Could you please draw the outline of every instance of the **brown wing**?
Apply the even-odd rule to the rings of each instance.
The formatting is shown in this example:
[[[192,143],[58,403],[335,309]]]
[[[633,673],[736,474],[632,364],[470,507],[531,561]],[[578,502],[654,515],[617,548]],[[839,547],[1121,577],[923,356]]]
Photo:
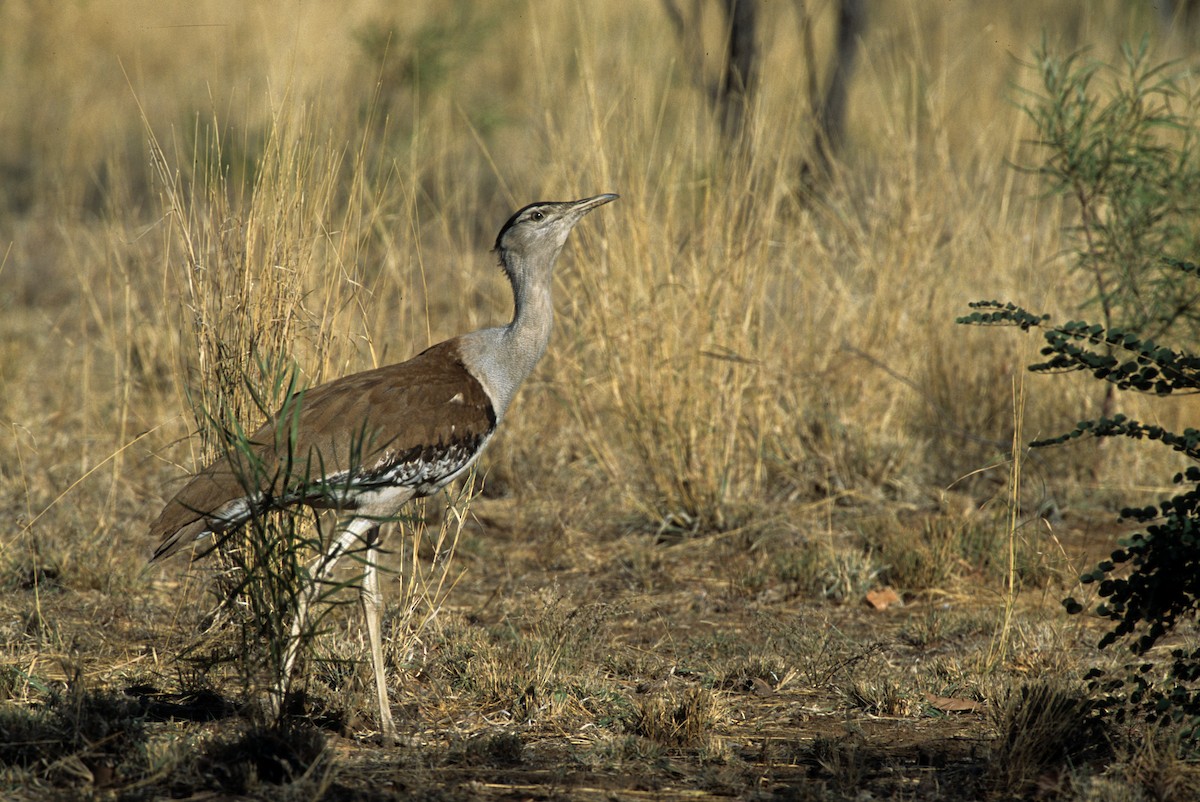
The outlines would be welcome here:
[[[415,496],[427,494],[474,459],[497,425],[490,398],[461,362],[455,339],[429,348],[407,362],[354,374],[297,394],[275,417],[252,435],[246,452],[234,451],[201,470],[168,502],[149,531],[162,540],[151,559],[163,558],[211,533],[232,530],[262,508],[301,503],[352,508],[357,491],[390,485],[411,487]]]

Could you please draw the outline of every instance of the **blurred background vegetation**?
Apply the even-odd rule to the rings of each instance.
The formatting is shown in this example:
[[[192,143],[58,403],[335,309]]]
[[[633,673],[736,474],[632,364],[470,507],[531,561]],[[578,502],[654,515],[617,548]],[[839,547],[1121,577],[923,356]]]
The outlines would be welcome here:
[[[1040,587],[1074,581],[1041,528],[1026,528],[1015,566],[994,564],[1009,520],[1075,521],[1159,497],[1178,456],[1114,443],[1038,452],[1011,469],[1012,443],[1056,434],[1101,411],[1106,391],[1092,382],[1027,376],[1037,343],[953,324],[970,300],[1000,297],[1066,319],[1088,316],[1092,276],[1077,268],[1079,204],[1046,182],[1037,124],[1026,111],[1046,89],[1039,53],[1119,64],[1125,44],[1146,40],[1151,63],[1177,59],[1171,74],[1192,95],[1195,31],[1187,14],[1132,0],[763,3],[743,26],[726,3],[381,2],[236,4],[30,1],[0,3],[0,503],[0,587],[32,589],[48,583],[140,606],[147,520],[210,447],[192,404],[256,414],[237,388],[258,357],[295,366],[307,383],[406,358],[441,338],[508,319],[511,301],[489,250],[503,219],[524,203],[617,191],[623,198],[575,232],[557,271],[555,340],[485,458],[480,520],[538,551],[539,565],[585,563],[588,544],[644,535],[682,539],[730,532],[751,562],[721,578],[749,594],[780,582],[796,593],[850,600],[881,580],[911,591],[984,576],[994,592],[1005,574]],[[1195,400],[1176,397],[1124,410],[1177,430],[1196,418]],[[661,581],[658,558],[629,545],[622,582],[643,591]],[[179,604],[170,581],[157,579],[155,605]],[[44,639],[56,626],[33,616]],[[494,547],[466,542],[476,557]]]
[[[1114,61],[1123,42],[1149,36],[1164,57],[1184,51],[1148,3],[1027,2],[992,9],[976,4],[764,4],[755,20],[753,85],[740,99],[744,120],[732,134],[714,99],[727,84],[728,19],[721,5],[620,3],[539,9],[522,2],[243,8],[202,3],[183,14],[140,3],[5,4],[0,47],[0,198],[3,418],[4,497],[24,526],[81,477],[88,476],[37,522],[57,538],[82,525],[106,548],[137,551],[140,525],[173,476],[195,465],[186,398],[219,385],[220,357],[245,366],[251,346],[297,362],[309,382],[409,356],[433,340],[505,318],[508,302],[486,250],[510,209],[532,200],[617,190],[625,200],[602,225],[583,232],[559,274],[557,341],[528,391],[537,414],[516,414],[486,464],[495,484],[571,520],[708,532],[788,516],[789,504],[936,504],[949,487],[984,505],[1004,483],[1015,414],[1031,435],[1059,430],[1097,402],[1086,384],[1044,391],[1035,378],[1022,411],[1012,404],[1029,346],[951,325],[966,300],[1000,296],[1070,317],[1087,295],[1086,278],[1068,270],[1072,208],[1016,165],[1038,167],[1034,128],[1020,108],[1041,79],[1032,61],[1037,45]],[[1043,453],[1030,490],[1043,504],[1104,503],[1111,490],[1140,492],[1138,454],[1098,461]],[[844,127],[827,157],[812,110],[835,72],[839,5],[860,6],[858,49],[846,78]],[[205,355],[205,336],[228,337],[226,356]]]

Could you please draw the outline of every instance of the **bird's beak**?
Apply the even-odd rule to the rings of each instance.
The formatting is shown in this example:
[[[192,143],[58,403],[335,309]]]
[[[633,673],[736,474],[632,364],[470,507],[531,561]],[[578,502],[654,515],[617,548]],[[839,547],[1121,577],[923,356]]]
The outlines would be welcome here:
[[[570,213],[577,218],[598,207],[617,199],[619,195],[610,193],[606,193],[592,197],[575,201],[571,203]]]

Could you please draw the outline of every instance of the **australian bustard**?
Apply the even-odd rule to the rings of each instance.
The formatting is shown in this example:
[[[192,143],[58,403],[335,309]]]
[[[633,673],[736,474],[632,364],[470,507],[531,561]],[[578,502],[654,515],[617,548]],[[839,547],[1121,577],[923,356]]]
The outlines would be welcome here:
[[[515,310],[511,323],[465,334],[432,346],[406,362],[350,375],[302,392],[249,438],[255,470],[248,481],[245,469],[224,456],[201,470],[167,503],[150,530],[161,541],[151,560],[160,560],[207,537],[217,541],[266,509],[301,504],[345,513],[331,547],[313,564],[307,585],[300,591],[286,650],[280,700],[290,677],[309,605],[319,583],[327,579],[338,559],[353,548],[361,549],[363,565],[361,592],[384,740],[395,741],[396,732],[388,701],[381,643],[382,600],[377,565],[380,523],[394,518],[407,501],[432,494],[465,472],[476,460],[500,424],[519,387],[545,352],[552,330],[552,268],[571,230],[586,213],[619,197],[612,193],[575,201],[533,203],[514,213],[499,232],[495,246],[500,265],[512,284]],[[285,466],[306,465],[300,472]]]

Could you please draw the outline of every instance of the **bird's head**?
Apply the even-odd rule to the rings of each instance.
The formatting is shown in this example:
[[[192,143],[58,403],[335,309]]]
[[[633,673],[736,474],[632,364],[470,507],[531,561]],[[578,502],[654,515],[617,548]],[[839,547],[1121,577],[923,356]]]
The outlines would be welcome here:
[[[524,207],[512,215],[499,232],[494,249],[499,255],[502,264],[507,264],[509,257],[516,257],[523,261],[541,261],[552,262],[563,246],[571,230],[585,214],[598,207],[619,198],[617,194],[603,194],[593,197],[569,202],[536,202]]]

